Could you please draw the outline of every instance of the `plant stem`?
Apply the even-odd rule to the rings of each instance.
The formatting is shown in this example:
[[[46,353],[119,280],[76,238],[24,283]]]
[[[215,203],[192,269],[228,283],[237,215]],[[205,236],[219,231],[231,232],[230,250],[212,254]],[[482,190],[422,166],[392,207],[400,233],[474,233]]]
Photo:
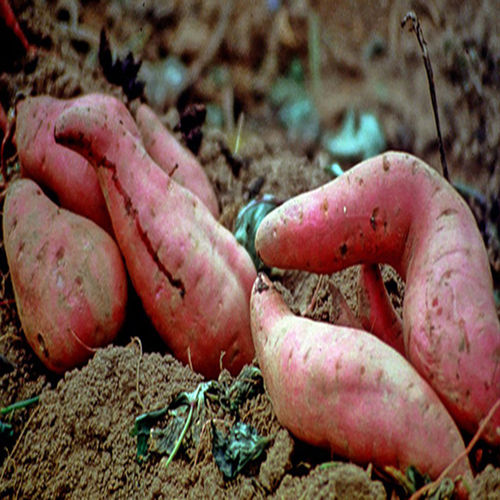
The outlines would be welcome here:
[[[4,415],[16,410],[24,408],[39,401],[39,396],[36,396],[31,398],[24,400],[16,402],[6,407],[0,409],[0,414]]]
[[[190,408],[185,424],[172,452],[169,456],[165,464],[165,468],[168,468],[173,459],[178,451],[184,438],[191,423],[192,416],[194,411],[194,402],[190,404]]]
[[[412,24],[411,28],[415,33],[421,49],[429,85],[429,89],[438,137],[440,157],[443,171],[443,177],[449,182],[450,182],[445,152],[441,132],[439,117],[436,94],[430,57],[427,50],[427,45],[417,16],[414,11],[409,11],[402,20],[401,26],[404,27],[409,20]]]

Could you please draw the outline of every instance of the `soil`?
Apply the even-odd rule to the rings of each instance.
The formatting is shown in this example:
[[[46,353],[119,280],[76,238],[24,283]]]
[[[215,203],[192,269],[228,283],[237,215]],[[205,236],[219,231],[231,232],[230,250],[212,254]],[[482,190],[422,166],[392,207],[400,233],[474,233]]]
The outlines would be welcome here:
[[[292,1],[288,2],[193,0],[183,1],[11,0],[11,5],[30,43],[37,47],[36,55],[25,55],[17,40],[1,25],[0,102],[7,111],[20,94],[70,97],[98,90],[120,97],[134,112],[140,99],[127,100],[121,88],[106,81],[97,58],[100,31],[104,26],[114,53],[123,58],[130,49],[143,63],[142,77],[147,79],[146,98],[170,128],[177,124],[180,110],[188,103],[218,104],[222,124],[205,124],[199,158],[216,190],[221,208],[220,222],[232,230],[238,211],[261,182],[260,193],[271,193],[283,200],[327,182],[331,177],[322,167],[329,161],[316,135],[284,129],[268,97],[277,76],[285,74],[293,58],[299,58],[306,69],[306,83],[316,105],[321,130],[338,129],[346,109],[371,110],[385,130],[387,148],[409,151],[440,170],[439,155],[427,81],[416,37],[400,27],[400,20],[411,7],[419,16],[430,53],[451,180],[467,184],[485,194],[492,208],[488,214],[479,213],[478,218],[498,215],[500,120],[500,37],[498,27],[500,8],[498,2],[442,0],[432,2]],[[165,468],[165,459],[155,454],[143,465],[136,462],[136,437],[129,435],[137,415],[168,406],[181,391],[193,391],[203,378],[173,358],[155,334],[136,297],[131,293],[127,322],[114,345],[97,351],[89,363],[60,377],[47,372],[27,346],[17,314],[3,248],[0,254],[0,351],[6,360],[0,363],[0,408],[40,394],[39,403],[9,415],[15,436],[4,443],[0,479],[1,498],[405,498],[405,493],[395,479],[369,465],[362,467],[295,440],[277,421],[265,391],[248,399],[240,409],[241,418],[270,440],[265,452],[233,479],[226,481],[213,459],[209,430],[203,431],[198,442],[183,451]],[[337,288],[355,313],[357,306],[357,267],[323,278],[313,274],[287,271],[274,275],[293,312],[333,323],[340,315]],[[471,489],[471,498],[500,498],[500,454],[480,442],[470,455],[477,474]],[[173,55],[188,68],[187,83],[180,87],[153,79],[154,64]],[[320,21],[320,86],[308,72],[308,29],[315,18]],[[384,276],[396,309],[400,309],[405,286],[392,269],[384,268]],[[223,429],[234,421],[233,415],[211,406],[207,418]],[[500,269],[496,242],[486,239],[495,279]],[[228,156],[236,138],[238,117],[244,115],[238,155]],[[14,150],[6,148],[9,164],[15,164]],[[223,371],[220,381],[233,380]]]

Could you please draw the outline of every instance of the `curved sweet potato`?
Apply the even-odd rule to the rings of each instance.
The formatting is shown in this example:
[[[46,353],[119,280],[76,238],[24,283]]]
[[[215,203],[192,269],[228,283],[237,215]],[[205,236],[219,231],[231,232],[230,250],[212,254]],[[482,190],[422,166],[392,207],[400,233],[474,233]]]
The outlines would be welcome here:
[[[259,227],[256,238],[256,247],[263,261],[271,266],[309,270],[315,272],[331,273],[354,264],[383,262],[392,265],[407,282],[403,308],[403,321],[405,352],[409,360],[437,392],[460,426],[472,432],[500,397],[500,326],[495,308],[490,268],[484,245],[472,213],[459,195],[439,174],[417,158],[403,153],[391,152],[365,161],[328,184],[290,200],[268,215]],[[500,444],[500,409],[490,422],[484,437],[492,444]]]
[[[362,464],[372,463],[382,468],[389,465],[404,470],[411,464],[435,479],[464,449],[462,438],[453,420],[433,390],[403,357],[376,337],[361,330],[319,322],[293,315],[267,277],[259,274],[252,292],[251,303],[252,335],[260,368],[278,420],[297,437],[311,444],[328,448],[333,452]],[[466,456],[450,474],[472,474]]]
[[[76,103],[83,105],[99,102],[117,114],[131,133],[139,138],[139,132],[132,117],[123,103],[114,97],[103,94],[90,94],[73,99],[64,100],[46,96],[29,97],[19,102],[16,107],[16,130],[15,137],[21,168],[22,176],[30,178],[43,187],[49,189],[56,194],[62,207],[92,220],[110,233],[111,225],[105,202],[94,170],[87,160],[70,150],[54,143],[54,124],[56,119],[63,110]]]
[[[204,170],[194,155],[180,144],[177,140],[163,125],[155,113],[149,106],[143,104],[137,109],[136,120],[144,146],[151,158],[177,182],[199,197],[208,208],[216,219],[219,215],[219,210],[217,198]]]
[[[83,363],[92,356],[96,348],[107,345],[114,339],[124,320],[127,296],[127,282],[124,266],[118,248],[112,238],[92,221],[60,208],[47,198],[36,184],[28,179],[21,179],[9,184],[4,205],[3,224],[4,243],[20,319],[27,341],[47,368],[60,373]]]
[[[249,255],[237,242],[233,235],[216,221],[199,198],[175,182],[150,158],[139,140],[133,137],[105,107],[97,105],[90,107],[74,106],[65,111],[57,120],[55,130],[56,141],[71,148],[86,157],[95,166],[113,224],[113,228],[133,283],[146,311],[157,330],[177,358],[209,377],[215,377],[220,371],[221,364],[234,374],[253,359],[254,351],[250,330],[249,299],[256,271]]]

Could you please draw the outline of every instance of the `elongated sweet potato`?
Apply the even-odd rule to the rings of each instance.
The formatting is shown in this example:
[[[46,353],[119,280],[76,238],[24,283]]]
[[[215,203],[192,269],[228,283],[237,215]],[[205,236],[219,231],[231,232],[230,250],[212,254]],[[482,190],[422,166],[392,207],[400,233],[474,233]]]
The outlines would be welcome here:
[[[400,354],[404,355],[404,343],[403,328],[401,320],[393,307],[385,287],[379,266],[375,264],[369,265],[362,265],[360,271],[358,293],[358,316],[363,328],[372,333],[399,352]]]
[[[148,155],[140,141],[131,135],[112,112],[98,103],[94,106],[69,108],[58,118],[55,128],[56,141],[71,148],[86,157],[95,166],[112,221],[114,231],[136,291],[141,298],[145,309],[157,330],[176,357],[208,377],[216,377],[220,370],[222,353],[222,365],[234,374],[253,359],[254,351],[250,333],[249,299],[256,271],[249,255],[237,242],[232,234],[216,221],[198,197],[172,180]]]
[[[3,224],[4,243],[20,319],[27,340],[41,361],[51,370],[60,373],[83,363],[92,356],[96,348],[110,343],[115,337],[124,321],[127,295],[127,284],[124,266],[117,245],[109,235],[92,221],[60,208],[45,196],[39,186],[29,179],[21,179],[9,184],[4,205]]]
[[[472,432],[476,430],[480,421],[500,397],[500,326],[495,308],[490,269],[484,245],[472,214],[462,199],[442,177],[419,159],[403,153],[391,152],[365,161],[328,184],[290,200],[267,216],[259,227],[256,238],[256,247],[262,259],[267,265],[330,273],[354,264],[384,262],[393,266],[407,282],[403,308],[403,322],[405,351],[409,360],[437,392],[460,426]],[[492,444],[500,444],[500,410],[490,422],[484,437]]]
[[[299,438],[311,444],[328,448],[334,452],[361,464],[372,463],[382,468],[390,465],[403,470],[411,464],[435,479],[465,448],[458,429],[444,406],[432,389],[401,355],[374,336],[362,330],[319,322],[293,315],[267,277],[259,273],[252,292],[251,303],[252,333],[257,357],[274,410],[280,422]],[[466,457],[457,466],[451,475],[472,473]]]
[[[75,103],[83,105],[98,101],[106,105],[119,115],[125,126],[132,133],[139,138],[139,132],[132,117],[123,103],[114,97],[103,94],[91,94],[73,99],[63,100],[47,96],[29,97],[19,102],[16,107],[16,132],[15,137],[21,168],[22,175],[31,178],[41,186],[49,189],[57,195],[60,206],[92,220],[110,233],[111,225],[105,202],[94,170],[87,160],[70,150],[54,143],[54,122],[62,111]]]
[[[136,119],[137,125],[141,134],[144,146],[151,158],[165,171],[172,174],[173,179],[199,197],[207,207],[216,219],[219,215],[218,202],[213,189],[204,170],[194,155],[180,144],[177,140],[163,125],[152,109],[143,103],[137,110]]]

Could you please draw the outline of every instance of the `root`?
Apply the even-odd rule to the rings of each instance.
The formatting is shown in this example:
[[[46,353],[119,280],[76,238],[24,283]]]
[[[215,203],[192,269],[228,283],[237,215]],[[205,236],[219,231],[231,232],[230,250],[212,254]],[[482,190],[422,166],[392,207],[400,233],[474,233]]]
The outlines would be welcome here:
[[[141,340],[137,337],[133,337],[131,342],[137,344],[139,348],[139,354],[137,362],[136,371],[136,388],[137,400],[144,413],[147,410],[143,402],[140,394],[139,381],[140,371],[140,367],[143,355],[143,352]]]

